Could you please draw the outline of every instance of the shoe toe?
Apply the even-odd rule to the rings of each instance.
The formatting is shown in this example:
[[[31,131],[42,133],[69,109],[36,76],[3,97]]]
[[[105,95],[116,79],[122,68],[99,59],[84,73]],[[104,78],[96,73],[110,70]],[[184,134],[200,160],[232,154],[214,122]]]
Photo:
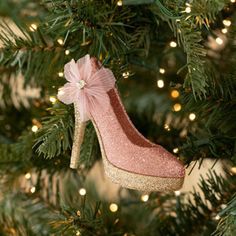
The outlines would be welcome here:
[[[183,178],[185,175],[185,169],[182,163],[172,154],[160,146],[148,150],[150,151],[148,156],[147,154],[145,159],[141,158],[140,162],[136,162],[133,166],[136,170],[135,172],[141,172],[146,175],[159,177],[166,178]]]
[[[159,161],[161,161],[161,163],[159,163],[160,172],[162,173],[163,177],[179,178],[183,178],[185,175],[185,169],[183,165],[177,158],[177,157],[172,154],[162,147],[160,145],[159,154]]]

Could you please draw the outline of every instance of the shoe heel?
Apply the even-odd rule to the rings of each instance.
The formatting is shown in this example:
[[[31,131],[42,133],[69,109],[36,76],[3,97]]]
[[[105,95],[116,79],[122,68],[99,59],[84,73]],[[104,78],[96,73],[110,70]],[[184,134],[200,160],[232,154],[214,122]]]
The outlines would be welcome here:
[[[70,168],[75,169],[77,169],[79,161],[80,156],[80,152],[81,146],[83,142],[86,125],[86,122],[82,122],[80,118],[79,109],[78,104],[74,103],[75,124],[74,133],[74,137],[72,149],[70,165]]]

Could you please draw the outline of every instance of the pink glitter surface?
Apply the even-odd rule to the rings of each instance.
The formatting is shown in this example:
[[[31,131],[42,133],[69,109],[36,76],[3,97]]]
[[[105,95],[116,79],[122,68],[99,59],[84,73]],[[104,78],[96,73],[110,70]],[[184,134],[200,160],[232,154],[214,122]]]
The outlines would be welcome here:
[[[180,161],[176,159],[176,157],[159,145],[153,144],[142,136],[135,128],[127,116],[121,103],[116,90],[113,89],[108,92],[107,100],[108,98],[110,102],[110,106],[105,110],[100,110],[96,109],[96,113],[92,114],[93,119],[97,126],[103,143],[107,159],[115,166],[124,170],[138,174],[150,176],[156,176],[166,178],[183,178],[185,174],[184,168]]]

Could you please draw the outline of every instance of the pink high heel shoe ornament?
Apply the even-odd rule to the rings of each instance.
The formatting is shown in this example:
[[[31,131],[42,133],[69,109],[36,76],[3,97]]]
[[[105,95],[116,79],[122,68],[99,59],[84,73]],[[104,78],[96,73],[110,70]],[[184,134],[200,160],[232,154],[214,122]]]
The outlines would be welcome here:
[[[66,104],[74,103],[75,113],[75,127],[74,140],[72,150],[70,167],[76,169],[78,165],[80,149],[83,139],[86,121],[91,120],[95,128],[99,140],[105,172],[110,177],[112,181],[119,184],[124,187],[144,191],[172,191],[181,188],[184,180],[185,172],[184,168],[180,161],[174,156],[162,147],[152,143],[140,134],[133,125],[124,109],[115,86],[115,79],[113,74],[110,70],[99,65],[96,59],[87,55],[76,62],[73,60],[66,64],[64,70],[65,77],[68,81],[58,92],[58,99]]]

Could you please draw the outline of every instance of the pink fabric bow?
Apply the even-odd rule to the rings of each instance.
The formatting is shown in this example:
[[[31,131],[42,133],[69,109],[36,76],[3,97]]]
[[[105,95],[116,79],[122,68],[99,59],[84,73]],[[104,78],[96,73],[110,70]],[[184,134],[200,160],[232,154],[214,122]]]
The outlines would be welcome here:
[[[97,110],[95,109],[106,109],[109,105],[109,101],[107,93],[110,89],[114,88],[115,83],[115,79],[113,74],[110,70],[103,67],[98,69],[93,59],[91,59],[89,55],[87,55],[79,59],[76,63],[73,58],[70,62],[65,65],[64,69],[64,73],[65,77],[68,82],[61,88],[60,87],[57,96],[59,100],[66,104],[77,103],[79,107],[81,121],[86,121],[91,119],[91,114]]]

